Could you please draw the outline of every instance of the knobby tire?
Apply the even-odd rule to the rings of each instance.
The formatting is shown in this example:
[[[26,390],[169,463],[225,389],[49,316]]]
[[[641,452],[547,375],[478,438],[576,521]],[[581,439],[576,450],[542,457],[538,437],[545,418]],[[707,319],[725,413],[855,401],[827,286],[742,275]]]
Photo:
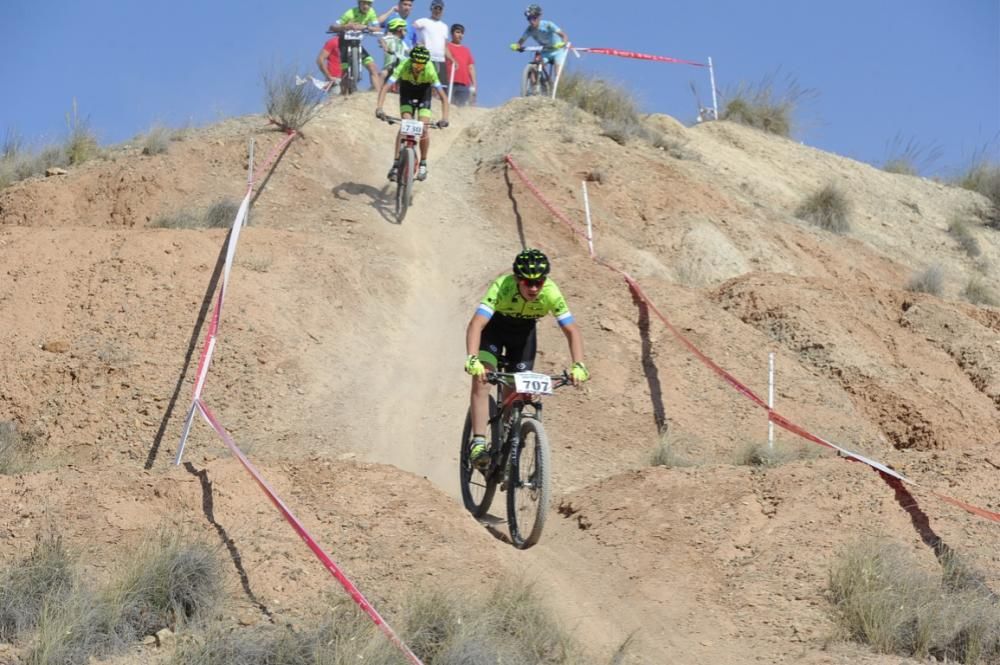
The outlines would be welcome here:
[[[474,517],[479,518],[486,514],[494,497],[498,482],[496,474],[492,474],[489,478],[484,477],[482,473],[472,467],[469,458],[469,443],[472,437],[471,411],[467,415],[463,430],[460,457],[460,483],[463,502],[466,508]],[[499,449],[499,424],[492,425],[493,450]],[[489,416],[491,420],[496,416],[497,408],[496,401],[492,395],[489,398]]]
[[[530,63],[524,67],[521,83],[521,96],[527,97],[537,95],[539,89],[539,85],[537,77],[534,83],[532,81],[532,71],[535,67]]]
[[[402,224],[412,200],[412,193],[413,187],[415,154],[413,149],[407,146],[401,149],[397,174],[397,186],[395,208],[397,222]]]
[[[521,449],[516,455],[513,450],[510,457],[509,484],[507,491],[507,511],[510,536],[516,548],[525,549],[537,543],[540,538],[545,523],[551,496],[551,484],[550,447],[542,422],[532,417],[524,417],[521,422]]]

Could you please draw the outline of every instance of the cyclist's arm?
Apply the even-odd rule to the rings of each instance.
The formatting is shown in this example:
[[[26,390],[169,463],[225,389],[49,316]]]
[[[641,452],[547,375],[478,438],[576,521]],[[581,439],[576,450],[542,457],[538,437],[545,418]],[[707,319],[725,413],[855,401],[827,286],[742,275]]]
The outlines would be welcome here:
[[[569,43],[569,39],[567,35],[563,30],[560,29],[555,32],[561,37],[561,41],[568,44]]]
[[[396,81],[395,75],[393,74],[383,80],[383,82],[378,94],[376,109],[382,109],[388,91]]]
[[[490,320],[486,316],[477,310],[471,319],[467,327],[466,337],[467,351],[467,355],[477,355],[480,347],[482,331]]]
[[[573,363],[583,363],[583,346],[582,335],[577,324],[574,322],[565,325],[561,328],[567,339],[569,349]]]
[[[440,84],[434,87],[434,90],[441,102],[442,110],[442,117],[441,119],[447,122],[449,117],[449,111],[450,109],[447,95]]]

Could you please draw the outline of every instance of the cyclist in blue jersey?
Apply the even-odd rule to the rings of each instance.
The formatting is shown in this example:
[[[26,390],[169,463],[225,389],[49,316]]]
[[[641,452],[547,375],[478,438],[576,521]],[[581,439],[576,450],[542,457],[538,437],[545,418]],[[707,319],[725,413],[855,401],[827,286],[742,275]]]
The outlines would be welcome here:
[[[488,289],[467,327],[467,354],[465,371],[472,376],[470,403],[473,437],[470,443],[470,460],[477,468],[488,462],[486,433],[489,419],[489,385],[486,381],[486,372],[497,370],[499,357],[504,356],[516,372],[532,370],[536,352],[536,321],[550,313],[554,315],[567,340],[572,361],[571,376],[574,385],[579,385],[590,378],[583,361],[583,346],[582,335],[557,285],[549,278],[550,264],[546,255],[537,249],[527,249],[516,255],[513,264],[513,273],[497,278]]]
[[[510,45],[511,50],[522,51],[524,44],[529,37],[535,40],[542,48],[541,55],[545,61],[554,66],[553,79],[558,80],[568,52],[567,45],[569,41],[568,37],[562,29],[552,21],[542,19],[542,8],[536,4],[531,4],[526,9],[524,14],[528,21],[529,25],[518,41]]]

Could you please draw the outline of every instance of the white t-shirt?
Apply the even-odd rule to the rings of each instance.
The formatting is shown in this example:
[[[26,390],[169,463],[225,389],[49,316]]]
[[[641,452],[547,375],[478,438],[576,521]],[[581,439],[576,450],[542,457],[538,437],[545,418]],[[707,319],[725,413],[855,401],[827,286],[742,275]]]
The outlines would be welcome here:
[[[413,24],[417,37],[417,42],[425,45],[430,52],[432,62],[444,62],[446,58],[445,52],[448,35],[448,24],[441,20],[437,20],[427,17],[416,20]]]

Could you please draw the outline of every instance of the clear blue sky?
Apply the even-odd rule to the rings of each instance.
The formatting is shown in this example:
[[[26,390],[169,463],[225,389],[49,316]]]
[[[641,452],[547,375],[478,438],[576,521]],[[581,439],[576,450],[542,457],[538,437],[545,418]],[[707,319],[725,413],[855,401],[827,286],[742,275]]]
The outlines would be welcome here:
[[[967,164],[972,155],[988,146],[994,159],[1000,155],[1000,0],[843,0],[817,3],[788,0],[714,0],[710,2],[611,2],[550,0],[541,3],[547,17],[557,22],[578,46],[609,47],[701,61],[712,55],[721,89],[779,71],[820,94],[801,111],[802,128],[796,137],[811,145],[869,162],[881,162],[894,135],[943,148],[943,155],[927,172],[948,174]],[[315,74],[314,59],[326,37],[324,29],[351,5],[349,1],[173,0],[169,2],[0,0],[0,79],[5,98],[0,103],[0,133],[13,128],[31,142],[61,139],[73,98],[103,143],[120,142],[142,132],[157,122],[178,126],[263,110],[261,73],[278,62]],[[524,30],[523,1],[446,0],[445,20],[467,25],[466,41],[478,60],[481,104],[493,107],[515,94],[524,57],[506,48]],[[696,112],[688,82],[695,81],[704,100],[710,96],[707,73],[696,68],[592,55],[570,60],[570,67],[614,77],[635,91],[645,109],[690,121]],[[417,0],[415,15],[426,16],[429,0]],[[380,12],[389,7],[387,0],[375,1]]]

